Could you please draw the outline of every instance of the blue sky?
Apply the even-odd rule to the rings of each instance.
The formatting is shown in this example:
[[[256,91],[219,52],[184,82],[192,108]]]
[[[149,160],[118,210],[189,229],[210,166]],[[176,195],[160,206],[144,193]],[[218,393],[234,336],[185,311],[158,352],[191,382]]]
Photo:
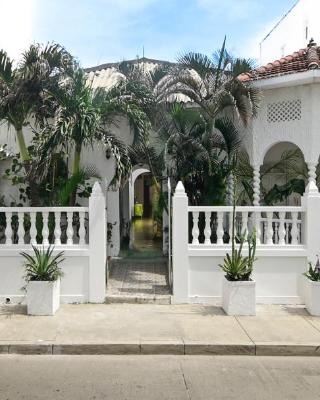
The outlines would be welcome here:
[[[221,45],[224,35],[227,34],[227,48],[238,55],[257,58],[259,53],[259,42],[275,23],[295,4],[296,0],[0,0],[1,13],[6,16],[0,27],[0,47],[5,48],[13,58],[17,58],[19,53],[28,43],[54,41],[61,43],[80,60],[81,64],[86,67],[103,63],[135,58],[137,55],[142,56],[143,46],[146,57],[174,61],[181,52],[193,50],[209,54]]]

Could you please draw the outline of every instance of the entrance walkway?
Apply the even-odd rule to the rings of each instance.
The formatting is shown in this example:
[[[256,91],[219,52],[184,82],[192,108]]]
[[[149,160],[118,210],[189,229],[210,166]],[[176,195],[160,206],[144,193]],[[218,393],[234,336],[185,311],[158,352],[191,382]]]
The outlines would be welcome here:
[[[140,252],[152,252],[161,253],[162,241],[155,238],[155,229],[154,220],[151,218],[138,218],[133,221],[133,233],[134,237],[133,244],[133,250]]]
[[[169,304],[171,299],[168,281],[167,258],[163,257],[162,252],[162,240],[155,238],[155,228],[153,219],[149,218],[138,218],[133,221],[134,236],[133,245],[133,249],[122,250],[120,254],[120,258],[112,260],[109,266],[109,273],[107,283],[107,296],[106,301],[109,303],[144,303]]]
[[[166,304],[170,304],[170,290],[168,284],[167,261],[164,257],[152,258],[142,258],[138,259],[133,257],[122,258],[124,259],[113,260],[111,263],[107,285],[107,297],[106,301],[109,303],[145,303]]]

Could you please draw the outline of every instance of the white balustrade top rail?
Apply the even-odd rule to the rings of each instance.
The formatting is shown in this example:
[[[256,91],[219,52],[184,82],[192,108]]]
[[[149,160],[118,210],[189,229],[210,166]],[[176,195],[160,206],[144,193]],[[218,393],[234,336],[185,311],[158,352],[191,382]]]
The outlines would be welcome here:
[[[235,232],[238,237],[253,232],[255,229],[257,245],[269,245],[286,246],[299,245],[303,244],[303,221],[302,216],[305,211],[304,207],[268,206],[237,206],[235,210],[236,218]],[[188,211],[191,216],[191,234],[192,238],[190,243],[193,245],[223,245],[231,243],[231,233],[233,206],[189,206]]]
[[[90,208],[86,207],[0,207],[0,213],[5,213],[9,212],[18,213],[23,213],[40,212],[38,213],[47,212],[88,212]]]
[[[88,245],[89,241],[89,207],[0,207],[0,246],[24,245],[41,244],[46,245],[53,244],[57,245],[82,246]]]
[[[237,206],[235,211],[237,212],[235,213],[246,212],[300,212],[304,212],[305,211],[304,207],[300,206]],[[188,211],[191,212],[233,212],[233,206],[188,206]]]

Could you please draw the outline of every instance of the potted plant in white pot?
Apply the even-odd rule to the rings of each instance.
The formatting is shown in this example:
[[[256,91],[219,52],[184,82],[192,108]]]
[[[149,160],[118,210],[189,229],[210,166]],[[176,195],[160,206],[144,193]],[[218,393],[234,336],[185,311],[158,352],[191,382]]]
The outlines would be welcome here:
[[[317,261],[314,267],[310,261],[309,264],[309,269],[304,275],[307,279],[306,278],[305,291],[305,301],[306,307],[310,314],[314,316],[320,316],[320,264],[318,256]]]
[[[26,272],[25,277],[27,284],[26,288],[27,292],[27,313],[30,315],[54,315],[60,305],[60,278],[64,275],[59,265],[64,261],[63,252],[53,255],[53,246],[38,248],[32,245],[34,256],[24,252],[21,253],[25,260],[24,264]]]
[[[236,213],[235,201],[234,199],[232,219],[232,228],[231,241],[232,245],[231,256],[228,252],[222,264],[219,265],[225,274],[223,279],[222,302],[222,306],[225,312],[229,315],[255,315],[256,309],[255,281],[251,279],[251,277],[253,270],[253,264],[255,260],[256,242],[256,237],[255,230],[250,234],[247,235],[246,233],[239,238],[239,246],[237,249],[236,246],[235,223]],[[243,246],[246,241],[248,244],[248,256],[243,256],[242,254]]]

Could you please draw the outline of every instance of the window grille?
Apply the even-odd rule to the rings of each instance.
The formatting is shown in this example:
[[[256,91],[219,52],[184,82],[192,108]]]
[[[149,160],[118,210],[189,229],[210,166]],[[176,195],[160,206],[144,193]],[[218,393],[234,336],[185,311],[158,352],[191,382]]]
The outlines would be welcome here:
[[[269,123],[280,122],[292,121],[301,119],[301,100],[294,100],[292,101],[284,101],[273,103],[268,104],[267,109],[267,119]]]

